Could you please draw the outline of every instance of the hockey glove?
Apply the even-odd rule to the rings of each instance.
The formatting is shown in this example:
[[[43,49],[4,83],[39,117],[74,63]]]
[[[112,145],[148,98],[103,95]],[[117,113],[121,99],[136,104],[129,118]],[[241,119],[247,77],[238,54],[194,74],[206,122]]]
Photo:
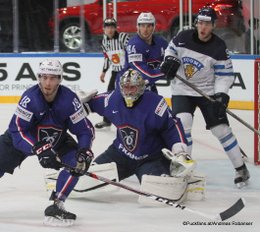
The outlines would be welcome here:
[[[53,149],[51,144],[45,141],[38,141],[40,142],[36,142],[34,146],[32,148],[32,153],[35,155],[37,155],[39,161],[42,167],[47,168],[49,168],[59,170],[61,166],[61,164],[56,152]]]
[[[192,174],[190,173],[195,169],[196,165],[196,161],[192,160],[189,154],[185,152],[180,152],[176,154],[174,154],[169,150],[165,148],[163,148],[162,151],[165,157],[171,161],[170,168],[170,172],[171,176],[178,177],[184,177]]]
[[[213,97],[213,99],[216,101],[212,104],[214,104],[214,109],[218,118],[222,118],[226,116],[226,109],[228,105],[230,97],[227,94],[223,93],[216,93]]]
[[[181,63],[179,59],[173,56],[166,56],[160,67],[161,72],[165,74],[167,79],[169,80],[173,80],[174,79],[177,72],[179,68]]]
[[[85,173],[88,169],[94,157],[92,151],[88,149],[84,148],[81,149],[80,148],[76,154],[77,163],[75,169],[72,171],[71,172],[72,175],[77,176],[81,176],[85,174]]]

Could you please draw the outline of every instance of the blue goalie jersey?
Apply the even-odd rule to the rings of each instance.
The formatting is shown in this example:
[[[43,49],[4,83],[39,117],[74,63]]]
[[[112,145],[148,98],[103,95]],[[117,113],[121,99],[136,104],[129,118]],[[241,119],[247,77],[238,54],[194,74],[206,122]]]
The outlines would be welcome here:
[[[186,143],[186,140],[181,123],[177,118],[173,118],[169,108],[163,97],[147,90],[136,103],[134,107],[130,108],[126,107],[124,100],[119,90],[117,89],[112,92],[100,94],[96,96],[88,103],[92,111],[98,113],[98,114],[107,118],[117,127],[117,136],[113,142],[114,146],[118,149],[121,154],[135,160],[140,160],[157,153],[161,151],[162,148],[166,148],[171,149],[173,144],[179,142]]]

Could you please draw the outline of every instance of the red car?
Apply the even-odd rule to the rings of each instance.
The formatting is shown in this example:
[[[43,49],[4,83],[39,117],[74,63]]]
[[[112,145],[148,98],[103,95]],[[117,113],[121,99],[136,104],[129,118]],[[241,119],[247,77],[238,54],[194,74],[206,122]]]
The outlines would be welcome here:
[[[156,19],[156,32],[161,33],[168,39],[169,39],[179,31],[179,0],[141,0],[133,1],[117,0],[117,12],[118,30],[130,33],[136,33],[136,20],[140,12],[152,12]],[[232,32],[232,34],[241,35],[245,29],[243,17],[241,11],[242,8],[240,0],[193,0],[192,3],[193,21],[199,9],[206,4],[212,6],[216,11],[218,15],[217,29],[226,35]],[[79,51],[82,42],[81,38],[80,17],[80,6],[73,6],[69,7],[58,9],[60,40],[60,46],[62,50],[69,51]],[[92,3],[86,4],[84,6],[84,13],[86,40],[87,45],[93,37],[103,35],[103,0],[93,0]],[[184,25],[188,25],[188,0],[183,0],[184,21]],[[113,1],[107,0],[107,17],[112,17],[113,7]],[[48,23],[53,34],[54,29],[54,22],[52,18]]]

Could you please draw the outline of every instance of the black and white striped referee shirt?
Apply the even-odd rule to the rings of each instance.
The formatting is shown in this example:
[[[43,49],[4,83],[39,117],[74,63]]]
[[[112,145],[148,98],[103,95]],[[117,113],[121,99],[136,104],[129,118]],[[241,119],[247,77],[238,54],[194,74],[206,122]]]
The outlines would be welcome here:
[[[114,37],[111,39],[106,35],[103,36],[102,44],[101,46],[105,56],[104,61],[103,72],[106,72],[109,68],[111,64],[112,71],[118,72],[122,70],[124,66],[125,62],[125,50],[129,40],[129,35],[126,33],[122,32],[118,33],[116,30]]]

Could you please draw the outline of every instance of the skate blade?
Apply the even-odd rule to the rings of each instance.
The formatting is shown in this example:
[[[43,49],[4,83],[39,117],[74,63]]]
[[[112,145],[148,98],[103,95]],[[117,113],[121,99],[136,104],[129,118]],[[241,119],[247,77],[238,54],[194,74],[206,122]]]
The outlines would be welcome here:
[[[236,184],[236,185],[238,189],[242,189],[244,187],[248,185],[248,179],[247,181],[241,182]]]
[[[58,219],[54,217],[45,216],[43,223],[44,225],[56,227],[65,227],[72,226],[74,224],[75,220],[71,219]]]
[[[247,156],[242,155],[242,160],[245,162],[249,162],[249,160]]]

